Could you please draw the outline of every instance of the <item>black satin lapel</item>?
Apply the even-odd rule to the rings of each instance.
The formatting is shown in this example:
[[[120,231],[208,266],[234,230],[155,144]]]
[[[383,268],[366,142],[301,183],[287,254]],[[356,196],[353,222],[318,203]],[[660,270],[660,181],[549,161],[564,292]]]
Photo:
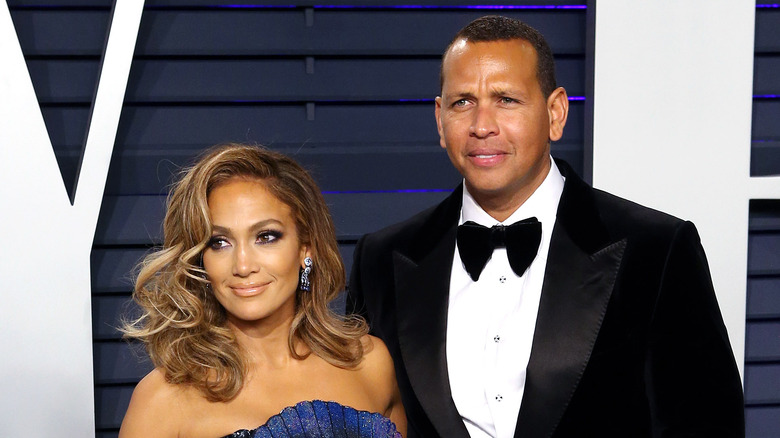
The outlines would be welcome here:
[[[548,437],[552,435],[564,412],[576,388],[588,362],[610,298],[626,245],[626,240],[617,241],[591,255],[579,248],[564,230],[556,226],[550,249],[531,354],[527,372],[525,390],[514,437]]]
[[[469,437],[452,399],[447,370],[445,340],[450,276],[455,244],[455,227],[452,227],[426,257],[418,264],[400,253],[393,253],[399,338],[402,359],[415,394],[426,414],[441,437]]]

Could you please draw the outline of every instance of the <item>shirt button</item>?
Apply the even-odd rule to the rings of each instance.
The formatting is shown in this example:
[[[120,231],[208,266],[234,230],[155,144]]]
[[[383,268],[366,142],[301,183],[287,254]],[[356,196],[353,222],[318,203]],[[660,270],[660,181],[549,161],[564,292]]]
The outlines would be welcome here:
[[[500,335],[495,335],[493,339],[495,343],[498,343],[500,340]]]
[[[495,398],[497,402],[501,402],[503,398],[502,395],[499,394],[498,396],[497,394]]]
[[[501,276],[500,278],[499,276],[499,282],[503,284],[504,283],[506,282],[506,278],[505,276]]]

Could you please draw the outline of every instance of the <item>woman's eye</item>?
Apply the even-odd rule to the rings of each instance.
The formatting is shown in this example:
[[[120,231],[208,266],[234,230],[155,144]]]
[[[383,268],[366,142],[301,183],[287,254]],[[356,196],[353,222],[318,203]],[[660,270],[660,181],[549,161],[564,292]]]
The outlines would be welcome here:
[[[257,239],[258,244],[266,244],[271,243],[277,240],[282,237],[282,233],[278,231],[271,230],[267,231],[264,231],[258,234]]]
[[[229,246],[230,245],[226,238],[221,237],[217,236],[216,237],[212,237],[209,242],[209,247],[214,250],[219,250]]]

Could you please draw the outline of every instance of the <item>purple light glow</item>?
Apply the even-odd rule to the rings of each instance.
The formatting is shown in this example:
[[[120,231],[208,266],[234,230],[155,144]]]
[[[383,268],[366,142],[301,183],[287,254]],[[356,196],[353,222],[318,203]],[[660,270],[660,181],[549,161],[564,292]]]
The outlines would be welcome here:
[[[433,99],[398,99],[398,102],[432,102],[435,100]],[[568,100],[571,101],[584,101],[587,99],[583,96],[568,96]]]
[[[468,9],[499,10],[503,9],[514,10],[574,9],[572,10],[587,9],[587,5],[453,5],[449,6],[433,5],[313,5],[312,8],[317,9]],[[289,9],[302,8],[302,6],[296,5],[273,5],[251,4],[233,4],[229,5],[210,5],[206,7],[218,9],[220,8],[245,9]],[[757,4],[756,9],[776,9],[780,8],[780,4]],[[55,8],[60,6],[48,5],[36,5],[36,7],[50,8]]]
[[[454,5],[450,6],[430,5],[314,5],[313,8],[318,9],[480,9],[485,10],[490,9],[494,10],[505,9],[529,10],[552,9],[587,9],[587,5]]]
[[[299,103],[295,101],[277,100],[263,100],[259,99],[255,100],[248,99],[248,100],[239,99],[229,100],[229,103],[238,104],[294,104]]]
[[[326,100],[315,100],[310,102],[317,104],[339,104],[343,103],[366,104],[373,104],[385,102],[390,103],[394,102],[401,103],[430,103],[435,101],[435,99],[427,98],[422,98],[418,99],[400,99],[388,101],[373,101],[369,100],[363,101]],[[280,100],[247,100],[235,99],[228,102],[235,104],[296,104],[301,103],[296,101]],[[568,101],[584,101],[587,99],[583,96],[568,96]],[[772,98],[779,97],[776,95],[762,95],[758,96],[754,96],[754,98]]]
[[[779,99],[780,97],[780,95],[774,94],[767,94],[763,95],[753,95],[753,98],[756,99]]]
[[[399,99],[398,102],[432,102],[435,100],[433,99]],[[568,99],[570,101],[584,101],[587,99],[583,96],[569,96]]]
[[[365,190],[343,191],[322,191],[323,194],[363,194],[386,193],[451,193],[453,189],[407,189],[405,190]]]
[[[227,9],[231,8],[232,9],[293,9],[299,7],[296,5],[248,5],[235,4],[231,5],[211,5],[210,7],[218,9],[222,8]]]

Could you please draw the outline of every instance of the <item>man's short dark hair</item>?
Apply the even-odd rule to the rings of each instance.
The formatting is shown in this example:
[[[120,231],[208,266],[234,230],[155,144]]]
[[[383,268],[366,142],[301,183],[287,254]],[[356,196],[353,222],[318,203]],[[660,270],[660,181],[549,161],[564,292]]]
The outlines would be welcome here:
[[[519,39],[527,41],[534,47],[537,57],[537,78],[544,96],[547,97],[556,89],[555,66],[553,54],[543,35],[531,26],[519,20],[501,16],[483,16],[468,24],[459,31],[451,41],[442,55],[442,66],[440,70],[440,87],[443,87],[443,62],[449,50],[456,41],[463,39],[469,42],[488,42]]]

